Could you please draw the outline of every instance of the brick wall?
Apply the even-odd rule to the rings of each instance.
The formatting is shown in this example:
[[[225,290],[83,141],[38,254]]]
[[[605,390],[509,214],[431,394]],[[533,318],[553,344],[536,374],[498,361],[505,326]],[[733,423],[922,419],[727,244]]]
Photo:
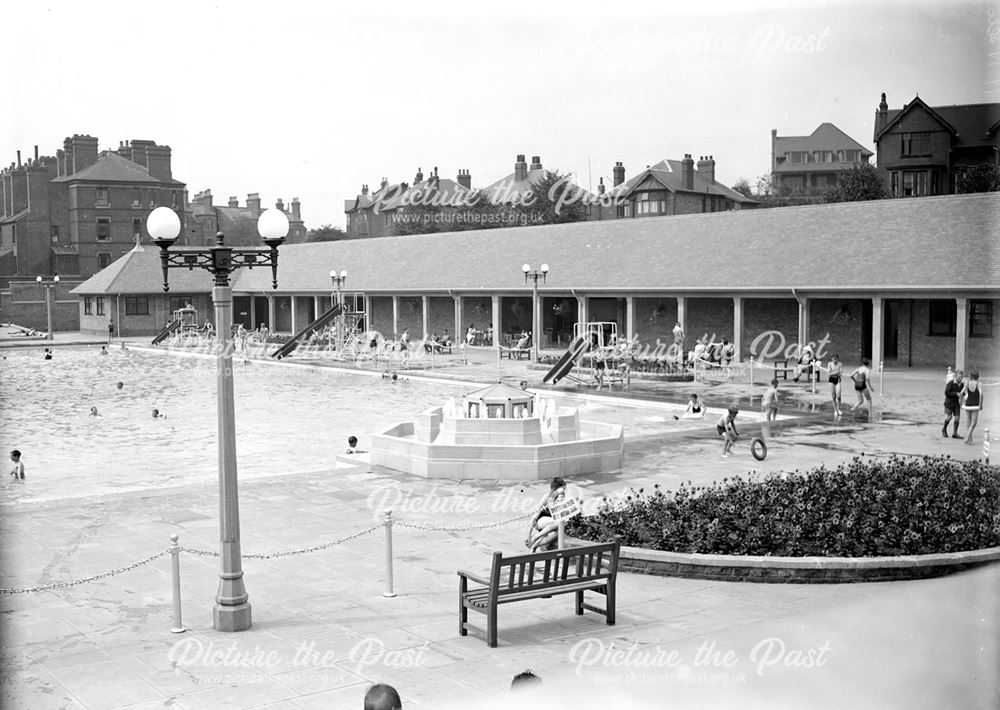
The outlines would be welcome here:
[[[719,343],[725,338],[733,342],[733,314],[734,304],[732,298],[687,298],[686,303],[686,344],[693,346],[695,340],[705,334]]]
[[[476,329],[480,331],[485,331],[488,327],[492,325],[492,303],[490,297],[466,297],[463,299],[462,320],[462,331],[461,335],[464,339],[465,332],[470,325],[474,324]]]
[[[446,329],[451,337],[454,341],[454,299],[450,297],[432,297],[428,298],[429,308],[428,326],[430,330],[429,336],[437,333],[440,337]]]
[[[673,342],[672,330],[677,320],[677,299],[670,297],[660,298],[634,298],[633,303],[634,334],[627,334],[631,337],[638,334],[641,343],[645,344],[654,345],[658,339],[669,345]],[[692,333],[689,317],[687,333]],[[687,342],[693,345],[693,340],[689,337]]]
[[[397,339],[405,329],[409,329],[411,341],[421,340],[423,336],[423,313],[422,296],[401,296],[398,300],[398,312]]]
[[[393,321],[392,298],[384,296],[373,296],[369,299],[371,311],[368,315],[369,323],[369,327],[373,330],[377,331],[390,339],[393,337]]]

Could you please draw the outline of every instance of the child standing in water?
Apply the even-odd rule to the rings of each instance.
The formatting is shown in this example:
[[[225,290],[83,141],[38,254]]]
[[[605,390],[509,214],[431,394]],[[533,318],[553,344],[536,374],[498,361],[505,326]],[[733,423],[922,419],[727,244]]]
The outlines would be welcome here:
[[[867,358],[863,358],[860,366],[853,371],[850,376],[854,383],[854,388],[856,392],[858,401],[852,409],[852,412],[862,405],[866,399],[869,407],[869,416],[871,415],[872,407],[872,400],[870,382],[870,360]]]
[[[778,387],[778,380],[775,378],[770,381],[770,385],[765,391],[762,397],[762,412],[765,416],[765,420],[769,422],[775,420],[777,415],[779,402]]]
[[[972,446],[972,438],[974,430],[978,422],[979,411],[982,409],[983,401],[982,392],[980,386],[978,371],[973,370],[969,372],[969,377],[965,384],[961,394],[962,408],[967,412],[968,418],[968,428],[967,437],[965,443]]]
[[[739,435],[735,427],[735,419],[739,411],[737,407],[730,407],[727,413],[722,415],[717,424],[717,431],[723,439],[724,443],[722,458],[727,458],[732,447]]]
[[[842,364],[837,353],[834,353],[831,358],[828,373],[828,380],[831,386],[831,394],[835,418],[840,417],[842,413],[840,408],[841,404],[841,392]]]
[[[12,463],[10,474],[16,481],[22,481],[25,479],[24,466],[20,459],[21,459],[21,452],[15,449],[10,452],[10,459]]]

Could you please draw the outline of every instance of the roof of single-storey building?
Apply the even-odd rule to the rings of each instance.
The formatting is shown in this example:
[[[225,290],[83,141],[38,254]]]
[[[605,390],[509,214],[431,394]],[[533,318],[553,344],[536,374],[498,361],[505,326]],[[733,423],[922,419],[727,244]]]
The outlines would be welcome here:
[[[1000,193],[983,193],[657,217],[288,245],[279,249],[278,292],[329,292],[331,268],[349,272],[345,290],[373,293],[480,292],[525,291],[521,265],[550,265],[542,290],[734,292],[744,291],[835,290],[865,291],[947,289],[1000,290]],[[116,284],[131,283],[138,293],[158,291],[161,272],[156,248],[148,248],[121,267]],[[271,269],[242,270],[234,277],[234,292],[271,292]],[[203,292],[211,288],[210,274],[171,269],[171,290],[186,288],[192,273]],[[78,293],[94,293],[107,268],[74,290]]]
[[[137,242],[135,247],[71,291],[77,295],[132,294],[162,293],[162,273],[159,247],[151,244],[143,245]],[[213,286],[211,276],[201,269],[192,270],[175,268],[169,271],[170,292],[175,293],[198,293],[210,291]]]

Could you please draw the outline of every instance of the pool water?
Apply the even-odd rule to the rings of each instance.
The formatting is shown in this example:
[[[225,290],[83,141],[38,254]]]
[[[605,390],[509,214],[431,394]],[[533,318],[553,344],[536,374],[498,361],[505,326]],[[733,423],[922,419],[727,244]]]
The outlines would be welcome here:
[[[4,498],[20,502],[54,500],[192,484],[217,485],[217,432],[215,367],[213,359],[139,350],[111,350],[104,356],[95,348],[55,348],[53,360],[44,360],[39,349],[8,350],[0,364],[0,433],[4,455],[15,447],[21,451],[28,482],[23,486],[12,483],[4,467]],[[238,475],[244,479],[336,468],[336,456],[345,452],[348,435],[357,435],[364,450],[372,434],[482,386],[477,384],[388,379],[318,367],[298,367],[237,359],[234,363]],[[675,421],[671,415],[682,408],[661,405],[636,407],[588,398],[568,397],[559,403],[579,406],[581,419],[623,424],[627,447],[629,437],[713,427],[716,417],[711,410],[704,420]],[[154,407],[166,418],[152,418]],[[96,406],[99,417],[88,414]]]

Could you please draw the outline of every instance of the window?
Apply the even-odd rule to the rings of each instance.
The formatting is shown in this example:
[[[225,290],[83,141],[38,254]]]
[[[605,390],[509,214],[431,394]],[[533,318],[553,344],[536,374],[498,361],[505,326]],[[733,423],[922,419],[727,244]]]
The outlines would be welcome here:
[[[993,338],[993,301],[985,300],[971,300],[969,306],[969,336],[975,338]]]
[[[934,170],[935,171],[931,171],[930,194],[935,195],[939,194],[939,178],[938,171]]]
[[[171,191],[171,207],[176,210],[178,207],[179,200],[178,198],[179,194],[178,191]]]
[[[133,188],[132,193],[132,207],[137,208],[141,207],[141,192],[139,188]]]
[[[98,270],[102,270],[106,268],[111,262],[112,258],[112,254],[109,252],[97,252],[98,264]]]
[[[916,195],[921,196],[927,195],[927,176],[926,172],[918,172],[916,175]]]
[[[52,244],[58,244],[60,234],[58,225],[50,225],[50,240]]]
[[[809,153],[802,151],[794,151],[788,153],[790,163],[809,163]]]
[[[102,218],[97,218],[96,225],[96,238],[100,241],[106,241],[110,239],[111,227],[111,223],[110,218],[100,217]]]
[[[924,132],[919,133],[906,133],[902,134],[902,147],[901,154],[904,156],[922,156],[930,154],[930,133]]]
[[[929,327],[928,334],[931,336],[952,336],[956,335],[957,304],[953,299],[946,300],[929,300]]]
[[[102,297],[97,297],[96,302],[96,315],[105,315],[105,299]]]
[[[125,315],[149,315],[149,310],[148,297],[144,296],[124,296]]]
[[[84,298],[84,315],[91,315],[93,307],[93,298],[89,296]]]
[[[890,177],[890,194],[893,196],[899,196],[899,171],[892,171]]]
[[[667,203],[666,199],[661,199],[664,193],[658,192],[642,192],[637,194],[636,198],[635,211],[637,215],[646,215],[665,214],[667,211]]]
[[[170,296],[168,302],[169,312],[172,314],[176,311],[187,306],[190,302],[190,298],[183,296]]]
[[[96,190],[96,194],[95,207],[110,207],[108,187],[98,187]]]
[[[842,162],[856,162],[860,161],[860,151],[856,150],[846,150],[842,152]]]

